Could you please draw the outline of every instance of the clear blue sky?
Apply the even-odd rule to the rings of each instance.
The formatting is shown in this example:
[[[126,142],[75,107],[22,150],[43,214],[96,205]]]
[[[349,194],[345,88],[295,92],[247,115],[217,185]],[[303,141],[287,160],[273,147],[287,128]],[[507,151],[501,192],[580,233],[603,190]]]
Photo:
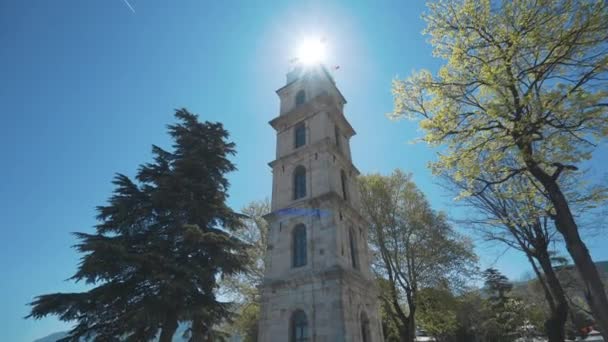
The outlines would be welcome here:
[[[1,0],[0,5],[0,113],[2,117],[0,187],[1,240],[0,245],[0,341],[28,341],[68,327],[54,318],[37,321],[23,319],[34,296],[50,292],[82,290],[82,285],[63,281],[74,273],[79,257],[71,247],[75,242],[70,231],[92,231],[96,205],[103,204],[112,191],[111,180],[115,172],[133,175],[139,164],[150,160],[150,145],[170,146],[164,126],[172,121],[173,108],[185,107],[200,114],[201,119],[223,121],[237,145],[239,155],[234,158],[239,170],[231,175],[230,205],[238,209],[249,201],[270,196],[271,174],[267,163],[274,158],[275,131],[266,123],[278,114],[278,100],[274,91],[284,84],[284,75],[299,40],[308,35],[325,36],[330,48],[330,63],[342,66],[334,75],[347,100],[346,115],[358,133],[352,140],[353,160],[362,172],[388,172],[397,167],[411,172],[436,208],[454,211],[451,199],[436,185],[425,164],[435,155],[427,146],[407,144],[419,133],[414,122],[391,122],[384,116],[392,107],[390,88],[392,78],[409,74],[414,69],[438,67],[422,34],[422,1],[371,2],[335,1],[205,1],[131,0],[134,13],[123,0]],[[529,269],[523,258],[512,252],[501,256],[500,248],[479,247],[482,267],[494,265],[514,279]],[[595,259],[608,259],[608,251],[600,247],[608,241],[597,238],[589,243]],[[595,169],[605,169],[608,162],[596,162]]]

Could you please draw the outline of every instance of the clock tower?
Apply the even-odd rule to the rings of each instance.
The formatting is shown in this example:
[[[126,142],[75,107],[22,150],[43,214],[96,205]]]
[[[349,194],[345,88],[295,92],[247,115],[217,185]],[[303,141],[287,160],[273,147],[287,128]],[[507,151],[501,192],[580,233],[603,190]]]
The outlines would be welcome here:
[[[259,326],[259,342],[383,342],[378,309],[376,286],[370,268],[370,254],[367,244],[367,224],[361,215],[357,181],[358,171],[351,159],[350,138],[356,133],[342,112],[346,101],[328,70],[321,64],[307,66],[301,64],[288,73],[286,85],[276,91],[280,99],[280,115],[269,122],[277,134],[276,159],[269,163],[273,173],[272,212],[265,217],[269,224],[268,247],[265,260],[266,268],[261,291],[261,314]]]

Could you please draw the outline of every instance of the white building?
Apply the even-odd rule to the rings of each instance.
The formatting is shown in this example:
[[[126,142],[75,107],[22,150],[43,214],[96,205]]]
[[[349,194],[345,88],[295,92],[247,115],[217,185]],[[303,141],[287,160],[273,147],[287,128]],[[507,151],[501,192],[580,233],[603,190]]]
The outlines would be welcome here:
[[[269,122],[277,133],[276,159],[270,163],[273,175],[272,212],[266,218],[270,225],[265,277],[262,288],[262,306],[259,338],[260,342],[342,342],[378,342],[383,341],[377,301],[377,293],[370,267],[370,255],[367,245],[367,226],[360,214],[360,206],[356,178],[359,172],[352,163],[349,142],[355,132],[343,114],[345,100],[328,71],[320,65],[306,67],[300,66],[288,73],[286,85],[277,91],[280,101],[280,115]]]

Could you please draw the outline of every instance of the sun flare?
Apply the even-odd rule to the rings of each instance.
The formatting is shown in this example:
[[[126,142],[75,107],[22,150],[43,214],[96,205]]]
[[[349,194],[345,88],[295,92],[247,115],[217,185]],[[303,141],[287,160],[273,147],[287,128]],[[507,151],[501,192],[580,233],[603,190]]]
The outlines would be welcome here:
[[[298,60],[304,64],[309,65],[323,62],[326,57],[326,47],[323,41],[319,39],[313,39],[309,38],[302,41],[298,48],[297,52],[297,56]]]

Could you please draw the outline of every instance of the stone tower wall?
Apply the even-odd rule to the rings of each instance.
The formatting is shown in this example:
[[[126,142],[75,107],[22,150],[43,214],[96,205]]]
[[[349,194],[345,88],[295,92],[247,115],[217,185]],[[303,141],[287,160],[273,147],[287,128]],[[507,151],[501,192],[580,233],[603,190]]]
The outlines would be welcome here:
[[[276,159],[270,163],[273,175],[272,212],[265,217],[270,224],[265,276],[261,290],[262,296],[259,340],[265,342],[290,342],[290,321],[293,313],[300,309],[307,317],[309,334],[308,341],[321,342],[364,341],[361,332],[362,316],[368,321],[370,334],[366,342],[382,342],[381,324],[378,313],[377,293],[370,265],[370,255],[367,245],[367,225],[359,213],[360,204],[356,181],[359,172],[352,163],[349,142],[355,132],[342,113],[345,101],[327,71],[319,67],[288,76],[290,83],[277,91],[281,100],[280,115],[269,123],[277,130]],[[306,265],[293,267],[294,231],[299,223],[306,226]],[[306,196],[294,200],[294,173],[297,166],[306,168]],[[294,127],[303,122],[306,128],[306,144],[296,148]],[[306,92],[306,103],[295,106],[295,96],[301,89]],[[352,262],[350,238],[351,234],[353,238],[356,264]],[[346,190],[342,184],[342,172],[345,178]]]

